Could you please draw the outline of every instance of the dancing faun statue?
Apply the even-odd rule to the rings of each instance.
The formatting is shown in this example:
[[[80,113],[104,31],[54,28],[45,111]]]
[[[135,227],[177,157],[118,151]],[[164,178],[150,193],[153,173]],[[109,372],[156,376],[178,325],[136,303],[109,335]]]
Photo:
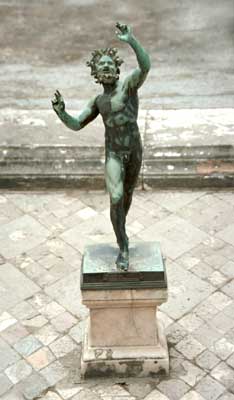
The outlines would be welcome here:
[[[53,108],[63,123],[69,128],[76,131],[81,129],[101,114],[105,127],[105,147],[106,151],[105,168],[105,174],[106,186],[110,196],[110,215],[119,248],[119,253],[116,262],[117,267],[127,272],[129,264],[129,243],[125,227],[127,214],[131,205],[133,192],[140,171],[142,159],[142,143],[137,123],[138,109],[138,90],[145,80],[150,68],[150,57],[134,36],[129,26],[117,23],[118,32],[116,32],[118,39],[128,43],[135,52],[138,63],[138,67],[123,80],[119,80],[120,66],[124,61],[119,58],[117,49],[111,48],[96,50],[92,53],[92,58],[87,64],[91,69],[91,73],[97,82],[103,86],[103,93],[90,100],[85,109],[76,117],[69,115],[65,109],[65,104],[61,94],[57,89],[52,102]]]

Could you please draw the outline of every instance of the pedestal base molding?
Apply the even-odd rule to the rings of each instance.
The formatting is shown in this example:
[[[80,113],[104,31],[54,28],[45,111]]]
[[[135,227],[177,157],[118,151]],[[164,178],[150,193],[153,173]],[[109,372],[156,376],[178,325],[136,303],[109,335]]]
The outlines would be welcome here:
[[[84,377],[106,377],[110,376],[129,377],[139,377],[154,376],[154,374],[169,372],[169,358],[166,338],[162,322],[158,320],[158,343],[154,346],[123,346],[101,347],[92,347],[90,344],[90,338],[89,323],[88,325],[85,334],[82,352],[81,367],[81,372]]]

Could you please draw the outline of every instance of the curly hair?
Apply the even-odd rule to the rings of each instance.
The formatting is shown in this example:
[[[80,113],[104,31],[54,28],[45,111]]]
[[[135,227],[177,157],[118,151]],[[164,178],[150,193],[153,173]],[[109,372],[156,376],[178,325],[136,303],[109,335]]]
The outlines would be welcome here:
[[[96,50],[95,50],[91,53],[92,55],[92,57],[90,61],[87,61],[86,65],[90,67],[91,67],[91,75],[95,77],[97,84],[99,81],[97,75],[96,64],[98,63],[102,56],[106,55],[110,57],[111,57],[117,68],[117,75],[121,74],[120,73],[120,68],[119,68],[124,61],[117,55],[118,51],[118,49],[109,47],[111,48],[108,48]]]

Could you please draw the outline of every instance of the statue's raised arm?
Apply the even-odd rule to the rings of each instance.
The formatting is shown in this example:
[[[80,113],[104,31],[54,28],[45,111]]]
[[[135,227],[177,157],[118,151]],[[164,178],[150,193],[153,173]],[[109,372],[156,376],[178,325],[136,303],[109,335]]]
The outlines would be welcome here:
[[[122,41],[127,42],[133,49],[136,55],[138,63],[138,67],[126,78],[125,84],[129,86],[130,88],[134,88],[138,89],[143,83],[146,78],[148,73],[150,69],[150,57],[146,51],[141,45],[137,39],[133,35],[130,27],[124,24],[117,22],[115,26],[119,29],[116,32],[117,37]]]
[[[65,103],[61,94],[57,89],[51,102],[54,110],[62,122],[69,128],[76,131],[81,129],[97,117],[99,113],[98,109],[96,105],[96,99],[91,100],[84,109],[78,116],[79,117],[74,117],[69,114],[65,111]]]

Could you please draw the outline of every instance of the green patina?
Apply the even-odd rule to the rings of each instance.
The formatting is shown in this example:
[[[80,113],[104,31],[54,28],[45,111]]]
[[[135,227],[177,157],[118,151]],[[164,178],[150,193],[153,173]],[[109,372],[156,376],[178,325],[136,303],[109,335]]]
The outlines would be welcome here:
[[[100,244],[87,246],[83,258],[81,276],[81,289],[99,290],[108,289],[160,288],[167,288],[167,281],[165,265],[165,261],[162,256],[159,243],[157,242],[137,242],[131,244],[129,248],[130,262],[128,271],[116,270],[113,264],[113,260],[117,255],[117,249],[109,244]]]
[[[91,68],[91,74],[95,77],[96,81],[103,86],[103,93],[97,96],[89,102],[84,110],[76,118],[66,113],[64,101],[58,89],[55,94],[55,97],[52,101],[53,108],[63,123],[69,128],[76,131],[81,129],[97,117],[100,112],[102,116],[105,128],[105,144],[106,152],[105,173],[106,185],[110,196],[111,210],[110,212],[111,220],[120,250],[116,261],[117,267],[127,271],[129,264],[129,243],[125,227],[127,214],[131,205],[133,190],[136,185],[141,166],[142,158],[142,147],[140,135],[137,123],[138,109],[138,90],[145,80],[150,68],[150,59],[148,54],[134,36],[129,26],[118,23],[115,25],[118,28],[117,37],[131,46],[136,55],[138,63],[138,67],[122,81],[119,78],[120,70],[119,68],[123,61],[118,57],[117,49],[111,48],[96,50],[92,53],[92,59],[87,63]]]

